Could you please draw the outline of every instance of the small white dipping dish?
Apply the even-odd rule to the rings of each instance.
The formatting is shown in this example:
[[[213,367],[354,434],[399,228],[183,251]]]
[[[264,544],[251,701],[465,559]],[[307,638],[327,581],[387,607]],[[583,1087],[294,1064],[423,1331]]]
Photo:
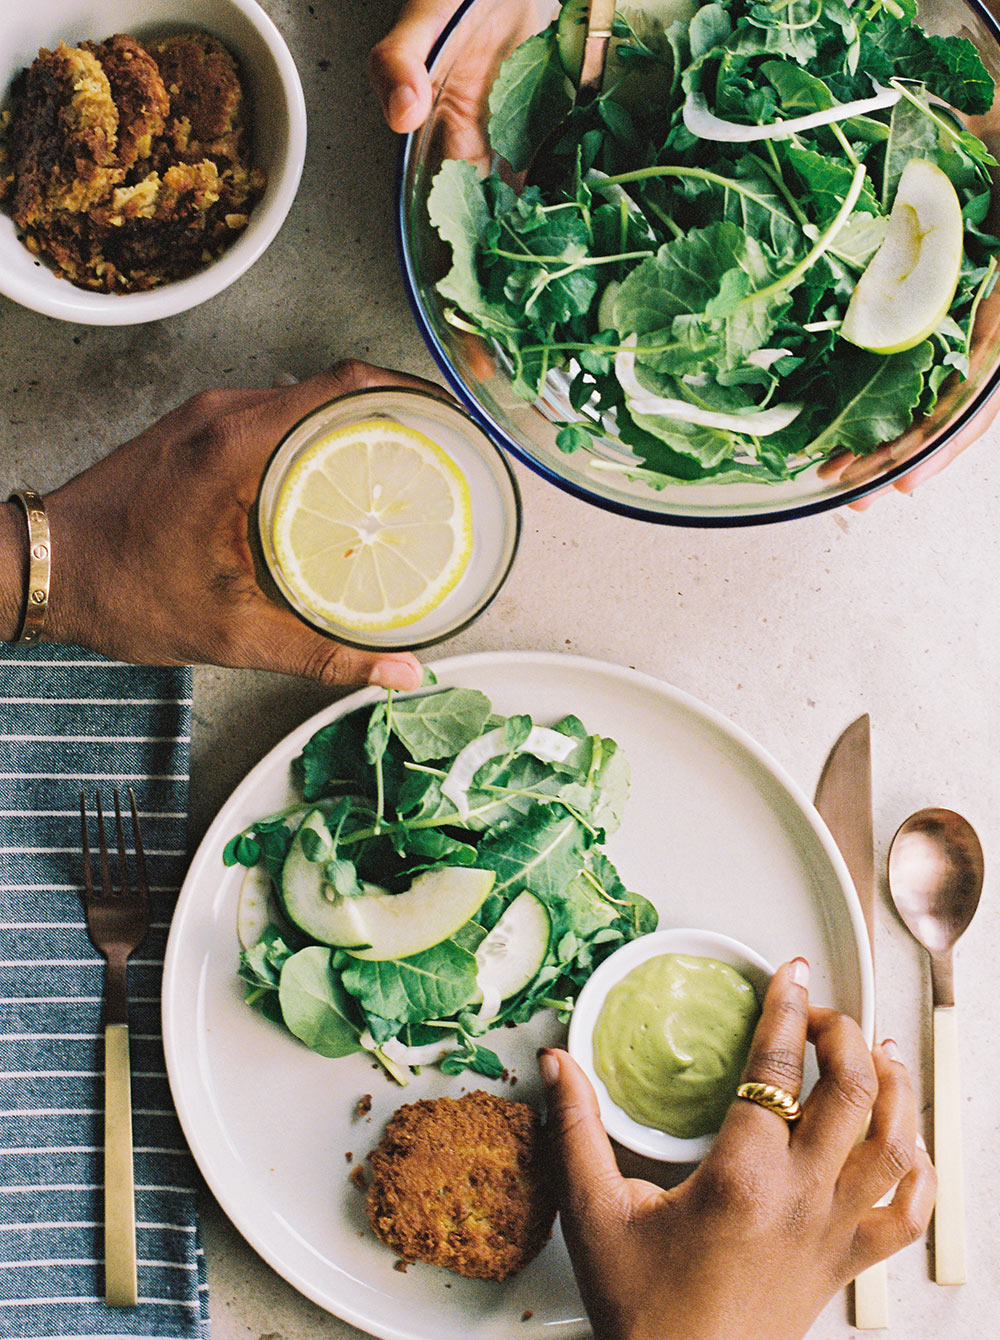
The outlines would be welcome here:
[[[42,4],[5,6],[0,31],[0,108],[8,102],[12,82],[22,68],[31,65],[41,47],[52,49],[65,40],[70,46],[87,39],[98,41],[122,32],[141,40],[186,29],[203,29],[222,41],[237,60],[250,109],[251,159],[268,173],[264,194],[250,214],[248,225],[225,251],[195,274],[147,291],[121,294],[97,292],[74,286],[26,249],[10,216],[0,211],[0,293],[39,313],[79,324],[110,326],[139,324],[172,316],[197,306],[220,293],[252,266],[278,233],[296,194],[305,158],[306,114],[301,82],[289,49],[274,23],[255,0],[87,0],[45,0]]]
[[[655,931],[625,945],[608,957],[588,980],[578,996],[569,1027],[568,1051],[587,1074],[597,1094],[602,1121],[610,1137],[628,1149],[655,1160],[680,1163],[697,1162],[707,1154],[714,1140],[714,1133],[694,1138],[680,1138],[637,1122],[625,1113],[611,1098],[606,1087],[595,1071],[593,1059],[593,1034],[597,1019],[609,991],[634,968],[649,959],[668,954],[681,954],[718,960],[731,966],[751,983],[762,1001],[774,970],[764,959],[746,945],[720,934],[691,927]]]

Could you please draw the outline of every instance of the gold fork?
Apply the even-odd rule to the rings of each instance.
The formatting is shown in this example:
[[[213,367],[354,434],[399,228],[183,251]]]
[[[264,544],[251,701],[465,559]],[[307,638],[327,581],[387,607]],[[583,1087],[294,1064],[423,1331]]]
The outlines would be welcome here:
[[[129,788],[136,866],[135,891],[130,887],[119,793],[115,787],[114,800],[117,835],[119,891],[112,886],[100,793],[95,794],[99,852],[100,890],[95,890],[92,877],[85,793],[80,796],[86,919],[89,938],[107,962],[104,980],[105,1090],[105,1300],[110,1306],[127,1307],[137,1303],[137,1270],[126,961],[147,935],[150,922],[149,899],[144,856],[133,790]]]

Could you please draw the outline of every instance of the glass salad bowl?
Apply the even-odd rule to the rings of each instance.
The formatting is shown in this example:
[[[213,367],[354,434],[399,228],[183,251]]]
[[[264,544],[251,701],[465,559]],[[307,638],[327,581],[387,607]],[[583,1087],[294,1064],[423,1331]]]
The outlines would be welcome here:
[[[871,103],[889,93],[905,109],[922,102],[916,113],[876,111],[877,127],[855,91],[829,80],[839,96],[832,98],[808,72],[792,89],[779,76],[790,69],[793,53],[768,45],[767,53],[775,52],[771,90],[747,84],[744,107],[729,93],[729,106],[709,108],[703,95],[700,109],[740,123],[786,121],[838,103],[851,103],[853,120],[836,110],[829,118],[815,117],[795,137],[779,136],[792,143],[805,173],[814,146],[833,146],[833,154],[845,153],[838,166],[841,185],[833,189],[834,204],[808,220],[799,202],[810,194],[787,168],[792,150],[780,145],[781,159],[772,139],[759,139],[751,147],[760,151],[754,184],[774,180],[778,207],[770,216],[795,216],[804,227],[798,247],[785,250],[784,273],[799,263],[829,266],[842,293],[848,296],[878,248],[898,186],[889,187],[888,152],[934,160],[954,184],[965,223],[966,258],[963,264],[965,336],[948,316],[950,335],[943,336],[939,317],[933,339],[922,341],[924,365],[915,375],[922,392],[908,392],[917,414],[905,429],[911,410],[894,408],[895,388],[913,372],[914,352],[897,352],[879,361],[900,374],[887,377],[859,374],[857,397],[848,396],[849,376],[834,371],[799,383],[807,388],[796,405],[782,403],[784,370],[810,364],[810,357],[788,332],[792,322],[830,346],[846,344],[839,332],[844,311],[818,305],[804,316],[793,308],[809,285],[787,285],[789,301],[766,328],[769,337],[736,369],[731,358],[711,397],[701,391],[707,380],[694,343],[683,375],[671,366],[676,382],[636,375],[636,361],[630,345],[654,342],[672,317],[645,318],[645,328],[629,336],[611,276],[628,283],[638,261],[647,266],[665,242],[683,244],[712,217],[700,211],[716,207],[714,229],[726,228],[737,218],[752,233],[747,191],[721,189],[726,201],[720,210],[710,202],[713,160],[699,159],[710,171],[697,174],[702,194],[675,185],[659,194],[645,180],[637,192],[635,180],[600,187],[600,166],[610,166],[603,141],[627,145],[610,163],[612,175],[628,171],[629,153],[638,164],[683,164],[694,139],[685,126],[675,127],[670,151],[652,147],[657,123],[649,111],[648,50],[628,58],[636,40],[636,0],[631,0],[629,27],[616,26],[605,73],[605,93],[612,68],[622,87],[631,79],[634,92],[620,100],[633,114],[623,117],[605,96],[600,115],[573,133],[565,120],[573,86],[565,81],[565,49],[552,38],[535,38],[538,61],[550,60],[554,48],[563,64],[539,78],[525,55],[518,71],[510,62],[497,79],[504,61],[528,39],[545,32],[560,13],[559,0],[467,0],[440,39],[429,64],[436,97],[427,123],[403,142],[398,175],[397,222],[402,272],[417,322],[445,377],[466,409],[504,449],[568,492],[604,508],[645,520],[692,526],[737,526],[794,518],[846,504],[896,480],[938,452],[970,424],[1000,383],[1000,283],[991,289],[988,246],[970,259],[969,238],[974,252],[982,234],[1000,235],[1000,195],[990,189],[998,171],[989,158],[1000,158],[1000,100],[990,98],[989,82],[981,85],[980,106],[956,115],[936,96],[922,64],[937,59],[940,38],[964,38],[973,44],[990,79],[1000,84],[1000,27],[978,0],[922,0],[916,19],[932,40],[899,57],[886,88],[874,75],[866,86]],[[551,231],[552,244],[534,247],[528,281],[516,272],[525,233],[516,238],[501,219],[501,208],[518,208],[516,196],[535,200],[537,218],[555,219],[560,199],[576,199],[562,210],[583,216],[593,240],[595,211],[616,218],[617,244],[594,244],[590,256],[603,258],[579,266],[580,249]],[[719,314],[720,320],[702,322],[700,339],[711,341],[724,326],[727,342],[735,328],[729,320],[735,309],[761,297],[760,289],[781,290],[783,282],[773,283],[778,246],[773,230],[760,240],[771,246],[771,271],[754,273],[755,240],[751,238],[713,300],[704,306],[704,316]],[[553,309],[551,347],[545,348],[525,337],[514,353],[502,330],[505,322],[519,322],[533,304],[537,314],[540,293],[550,296],[564,278],[573,317]],[[668,387],[684,382],[683,393],[707,408],[708,416],[685,430],[696,444],[690,451],[685,437],[679,451],[673,432],[644,434],[650,414],[677,404]],[[688,7],[683,24],[687,46],[670,43],[667,51],[660,34],[644,35],[649,48],[659,48],[668,72],[690,66],[695,29],[686,29],[694,0],[643,0],[655,9]],[[854,249],[837,228],[871,221],[873,215],[851,213],[852,202],[844,202],[853,181],[855,205],[858,191],[871,192],[874,216],[880,212],[875,199],[881,197],[881,233]],[[727,267],[720,257],[726,234],[705,227],[701,235],[705,244],[698,270],[723,272]],[[712,432],[735,421],[743,435],[733,455],[712,454]],[[801,443],[780,453],[774,445],[797,411],[811,424]],[[793,0],[793,9],[802,9],[802,24],[788,30],[807,29],[823,11],[823,0]],[[730,143],[716,175],[749,178]],[[563,155],[562,196],[550,194],[552,146]],[[699,12],[703,47],[712,44],[704,26],[725,10],[714,5]],[[854,454],[849,449],[852,416],[869,420]],[[487,125],[502,148],[518,140],[514,168],[489,142]],[[749,386],[750,407],[764,412],[757,416],[729,417]],[[575,13],[581,47],[586,0],[567,0]],[[601,390],[600,377],[586,376],[593,370],[618,377],[610,392]],[[968,157],[969,141],[962,141],[966,129],[986,146]],[[486,227],[491,257],[484,269],[480,242]],[[722,86],[702,75],[702,87],[709,97]],[[595,277],[574,295],[571,288],[587,273]],[[905,142],[912,135],[925,147],[917,155]],[[674,88],[688,89],[690,103],[692,83],[674,78]],[[857,164],[865,159],[873,168],[866,179]],[[525,182],[542,193],[524,197]],[[878,355],[864,352],[866,370]],[[499,340],[490,334],[490,320],[500,332]],[[448,165],[448,160],[463,160],[472,166]],[[868,69],[862,46],[860,71]],[[440,189],[442,165],[448,189]],[[505,117],[514,118],[515,126],[501,124]],[[751,107],[756,97],[771,99]],[[481,179],[493,174],[484,191]],[[745,315],[756,313],[752,302]],[[490,92],[494,91],[491,123]]]

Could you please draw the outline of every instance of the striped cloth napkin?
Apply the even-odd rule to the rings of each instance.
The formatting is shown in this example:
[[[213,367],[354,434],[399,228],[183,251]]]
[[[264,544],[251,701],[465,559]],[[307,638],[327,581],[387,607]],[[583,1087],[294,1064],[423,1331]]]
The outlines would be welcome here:
[[[169,919],[185,867],[191,689],[191,670],[137,667],[111,662],[73,648],[0,646],[0,1052],[0,1337],[208,1337],[207,1287],[197,1219],[196,1170],[181,1133],[166,1080],[160,1021],[161,970]],[[147,859],[153,915],[152,932],[129,964],[139,1303],[131,1309],[108,1308],[103,1301],[103,1085],[102,960],[87,939],[82,906],[79,795],[86,788],[91,814],[97,786],[108,809],[113,786],[134,787]]]

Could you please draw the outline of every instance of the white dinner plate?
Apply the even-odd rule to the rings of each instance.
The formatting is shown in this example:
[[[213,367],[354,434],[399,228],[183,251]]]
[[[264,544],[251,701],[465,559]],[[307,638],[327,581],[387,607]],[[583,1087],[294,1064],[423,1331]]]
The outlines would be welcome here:
[[[206,834],[183,885],[167,945],[163,992],[164,1039],[171,1088],[186,1136],[213,1195],[253,1248],[291,1284],[319,1306],[384,1340],[565,1340],[590,1334],[559,1229],[530,1267],[502,1284],[471,1281],[422,1264],[396,1270],[396,1258],[366,1227],[363,1195],[348,1176],[377,1142],[392,1112],[402,1103],[478,1087],[541,1104],[535,1054],[540,1043],[565,1040],[565,1029],[550,1015],[486,1038],[509,1067],[508,1081],[487,1081],[468,1073],[450,1079],[429,1068],[402,1090],[363,1055],[331,1060],[313,1053],[245,1003],[237,971],[236,906],[243,870],[222,865],[222,850],[232,834],[295,800],[290,765],[317,728],[379,694],[367,688],[318,713],[277,745],[233,792]],[[576,657],[537,653],[489,653],[450,658],[434,665],[441,685],[479,688],[502,714],[527,712],[542,725],[574,712],[591,731],[614,737],[629,758],[633,782],[622,828],[609,839],[608,851],[626,884],[657,904],[661,926],[698,926],[732,935],[775,964],[801,953],[813,964],[812,998],[855,1015],[870,1041],[874,1012],[871,962],[861,909],[842,858],[809,800],[783,770],[739,728],[686,694],[632,670]],[[358,1114],[358,1102],[370,1093],[371,1112]]]

